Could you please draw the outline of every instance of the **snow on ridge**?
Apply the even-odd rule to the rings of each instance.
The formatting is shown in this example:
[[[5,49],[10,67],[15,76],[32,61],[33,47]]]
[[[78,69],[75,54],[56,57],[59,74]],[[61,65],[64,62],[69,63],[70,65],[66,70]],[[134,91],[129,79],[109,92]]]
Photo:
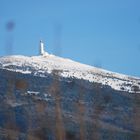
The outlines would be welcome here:
[[[43,73],[48,72],[46,73],[50,73],[54,70],[58,70],[62,71],[61,76],[66,77],[74,77],[80,79],[89,80],[87,81],[101,83],[104,85],[108,85],[112,87],[113,89],[117,90],[121,90],[126,91],[133,92],[133,86],[136,86],[140,88],[140,79],[138,78],[132,77],[125,75],[120,74],[111,72],[109,71],[94,67],[76,62],[69,59],[67,59],[52,55],[48,54],[50,55],[42,56],[33,56],[29,57],[20,55],[11,56],[1,57],[0,60],[0,68],[23,73],[32,73],[32,70],[29,69],[32,68],[37,71],[36,72],[36,73],[40,73],[40,76],[43,76]]]

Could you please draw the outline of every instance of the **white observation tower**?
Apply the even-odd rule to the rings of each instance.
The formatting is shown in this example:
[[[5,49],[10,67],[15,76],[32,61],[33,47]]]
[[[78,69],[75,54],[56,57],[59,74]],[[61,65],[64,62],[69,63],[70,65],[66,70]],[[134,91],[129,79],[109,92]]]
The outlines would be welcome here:
[[[40,40],[40,55],[44,55],[42,56],[47,55],[49,54],[46,52],[45,53],[44,46],[44,42],[43,44],[42,40]]]

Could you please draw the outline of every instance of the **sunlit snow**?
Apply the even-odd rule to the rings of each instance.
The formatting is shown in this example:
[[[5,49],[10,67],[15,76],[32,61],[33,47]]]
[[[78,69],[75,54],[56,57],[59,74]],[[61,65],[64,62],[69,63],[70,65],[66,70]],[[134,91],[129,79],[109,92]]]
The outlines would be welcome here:
[[[129,76],[116,73],[115,73],[98,68],[83,64],[67,59],[52,55],[48,54],[49,55],[41,56],[31,56],[33,57],[22,56],[18,55],[14,56],[1,57],[0,60],[0,68],[18,72],[26,74],[31,74],[43,77],[45,77],[45,73],[50,73],[54,70],[62,71],[60,75],[63,77],[70,77],[87,80],[91,82],[100,83],[102,83],[104,85],[108,85],[114,89],[117,90],[127,91],[130,92],[134,92],[132,87],[135,86],[139,87],[140,89],[140,80],[139,78],[131,77]],[[137,91],[137,93],[140,93],[140,91]],[[34,70],[34,74],[33,72]]]

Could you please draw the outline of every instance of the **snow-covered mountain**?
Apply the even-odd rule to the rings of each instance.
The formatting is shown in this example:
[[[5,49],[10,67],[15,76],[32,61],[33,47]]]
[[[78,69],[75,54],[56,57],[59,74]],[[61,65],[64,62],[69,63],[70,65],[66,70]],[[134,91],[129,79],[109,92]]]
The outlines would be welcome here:
[[[68,78],[69,77],[70,78],[71,77],[79,79],[87,80],[91,82],[100,83],[104,85],[107,85],[111,87],[116,90],[123,91],[127,91],[131,93],[134,92],[135,88],[140,89],[140,78],[131,77],[126,75],[116,73],[101,69],[91,66],[83,64],[73,61],[69,59],[65,59],[60,57],[48,54],[49,55],[41,56],[34,56],[30,57],[24,56],[11,56],[1,57],[0,60],[0,68],[2,69],[6,69],[12,71],[19,72],[27,74],[32,74],[37,76],[46,77],[44,76],[48,73],[49,74],[54,70],[56,70],[61,71],[60,76]],[[140,93],[140,90],[135,91],[139,93]]]
[[[32,140],[96,140],[139,140],[140,138],[139,112],[140,94],[140,78],[133,77],[112,72],[86,65],[67,59],[48,54],[44,54],[46,55],[29,57],[25,56],[6,56],[0,58],[0,140]]]

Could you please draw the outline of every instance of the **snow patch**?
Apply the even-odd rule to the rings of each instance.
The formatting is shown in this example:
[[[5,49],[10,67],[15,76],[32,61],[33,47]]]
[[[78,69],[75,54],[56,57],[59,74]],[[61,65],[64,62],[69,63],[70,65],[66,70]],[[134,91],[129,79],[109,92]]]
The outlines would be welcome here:
[[[101,83],[101,84],[110,86],[111,87],[116,90],[124,91],[133,92],[133,87],[134,85],[140,89],[140,79],[135,77],[131,77],[126,75],[115,73],[102,69],[83,64],[73,61],[69,59],[65,59],[60,57],[49,54],[48,55],[42,56],[34,56],[30,57],[22,56],[18,55],[14,56],[1,57],[0,60],[0,67],[1,69],[5,69],[26,74],[32,74],[37,76],[46,77],[46,74],[50,74],[51,73],[55,70],[60,71],[60,75],[66,78],[69,77],[87,80],[91,82]],[[27,94],[39,94],[39,93],[27,91],[30,92]],[[137,93],[140,93],[140,90],[138,90]]]

